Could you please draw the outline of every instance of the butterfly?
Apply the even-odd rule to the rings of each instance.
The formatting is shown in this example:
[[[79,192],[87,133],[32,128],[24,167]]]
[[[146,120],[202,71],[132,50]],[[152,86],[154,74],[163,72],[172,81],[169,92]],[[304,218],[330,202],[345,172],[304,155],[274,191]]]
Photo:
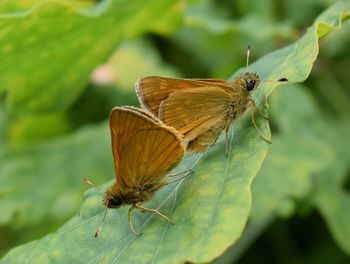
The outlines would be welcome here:
[[[268,119],[257,107],[251,93],[259,86],[261,81],[259,76],[255,73],[246,72],[231,80],[207,79],[191,79],[169,78],[155,76],[151,76],[140,79],[135,86],[136,92],[141,105],[169,126],[173,127],[180,132],[188,143],[187,147],[187,151],[192,152],[204,152],[216,141],[221,132],[225,130],[226,134],[226,156],[228,152],[228,131],[232,122],[242,116],[248,109],[253,107],[259,114]],[[264,137],[255,122],[255,112],[252,110],[251,115],[252,124],[261,136],[266,142],[272,143]],[[278,81],[287,81],[285,77]]]
[[[146,211],[154,213],[172,223],[172,220],[157,210],[145,207],[141,204],[150,200],[159,189],[192,173],[192,171],[185,172],[183,176],[179,177],[174,180],[169,180],[166,174],[176,166],[182,160],[185,150],[185,146],[182,139],[182,135],[173,128],[166,125],[149,113],[143,110],[127,106],[113,108],[110,115],[110,126],[116,181],[105,193],[102,203],[106,206],[105,215],[108,208],[118,208],[123,205],[130,205],[128,212],[128,220],[130,228],[134,234],[139,235],[135,230],[132,224],[131,217],[131,211],[134,209],[144,212]],[[95,237],[100,233],[101,225],[96,232]],[[89,180],[84,179],[85,183],[93,185]]]

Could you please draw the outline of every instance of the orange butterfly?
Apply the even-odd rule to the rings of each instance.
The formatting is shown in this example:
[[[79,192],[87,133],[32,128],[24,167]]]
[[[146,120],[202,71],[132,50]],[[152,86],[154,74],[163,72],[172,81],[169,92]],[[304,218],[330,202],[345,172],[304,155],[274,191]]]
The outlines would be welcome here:
[[[140,104],[160,119],[166,124],[178,130],[184,136],[188,143],[187,150],[190,152],[203,152],[214,143],[224,129],[226,132],[226,155],[228,152],[228,131],[231,123],[242,115],[245,111],[251,107],[255,108],[262,116],[266,118],[256,106],[251,93],[257,88],[260,82],[258,74],[246,72],[231,81],[211,79],[186,79],[168,78],[153,76],[143,78],[138,81],[135,88]],[[255,122],[254,111],[251,111],[252,123],[262,138],[266,141],[272,143],[262,135]],[[288,79],[283,78],[278,81],[285,81]]]
[[[134,208],[142,211],[146,211],[154,213],[173,223],[169,218],[157,210],[144,207],[141,204],[151,199],[157,190],[166,185],[179,179],[189,175],[193,171],[187,171],[184,176],[171,181],[165,178],[165,175],[179,163],[184,155],[185,147],[182,139],[182,135],[173,128],[166,126],[159,120],[143,110],[132,107],[114,107],[110,115],[110,126],[116,178],[116,182],[105,192],[103,203],[107,208],[117,208],[123,205],[130,204],[131,206],[128,212],[128,221],[131,229],[134,234],[138,234],[134,229],[131,220],[131,212]],[[100,233],[101,225],[96,232],[95,237]],[[85,183],[95,186],[89,181],[84,179]]]

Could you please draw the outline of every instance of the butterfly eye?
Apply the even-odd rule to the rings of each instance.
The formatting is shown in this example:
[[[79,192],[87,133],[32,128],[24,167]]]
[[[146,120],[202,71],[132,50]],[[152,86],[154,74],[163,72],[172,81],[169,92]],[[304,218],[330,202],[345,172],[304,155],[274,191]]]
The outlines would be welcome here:
[[[252,91],[254,89],[255,85],[255,80],[251,80],[246,82],[246,87],[248,91]]]
[[[108,205],[111,207],[120,206],[122,203],[123,202],[119,199],[117,198],[113,198],[109,200]]]

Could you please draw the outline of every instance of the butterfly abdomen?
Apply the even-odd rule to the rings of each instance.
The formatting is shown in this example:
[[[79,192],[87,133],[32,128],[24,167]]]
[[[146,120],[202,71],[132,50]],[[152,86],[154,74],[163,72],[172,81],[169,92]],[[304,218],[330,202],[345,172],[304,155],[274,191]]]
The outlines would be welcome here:
[[[158,183],[150,183],[140,186],[136,186],[129,188],[124,189],[121,193],[121,197],[125,204],[135,204],[145,202],[152,198],[157,190],[159,190],[161,186],[162,186],[160,182]]]
[[[213,126],[209,128],[206,132],[200,135],[193,140],[188,143],[187,149],[189,152],[193,152],[198,153],[206,151],[210,146],[214,144],[218,137],[221,133],[225,127],[226,119],[225,117],[224,119],[219,122]]]

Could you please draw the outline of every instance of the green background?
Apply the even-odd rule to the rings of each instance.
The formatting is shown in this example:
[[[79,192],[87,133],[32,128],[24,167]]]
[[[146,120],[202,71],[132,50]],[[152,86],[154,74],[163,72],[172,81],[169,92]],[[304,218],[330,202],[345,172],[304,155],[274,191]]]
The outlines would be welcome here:
[[[0,247],[1,263],[149,263],[182,263],[189,261],[196,263],[347,263],[350,259],[350,91],[349,87],[350,43],[350,2],[285,0],[273,1],[187,1],[165,0],[134,1],[118,0],[103,1],[5,0],[0,2]],[[266,144],[251,126],[249,115],[235,122],[231,130],[231,153],[225,158],[223,137],[205,155],[187,155],[176,171],[194,168],[195,175],[163,189],[146,205],[170,215],[177,225],[172,226],[149,214],[134,213],[134,226],[145,234],[134,238],[127,225],[127,207],[110,211],[98,239],[92,237],[103,215],[102,194],[81,183],[84,176],[105,189],[115,180],[107,119],[111,108],[117,105],[139,105],[133,87],[138,78],[149,75],[232,79],[242,71],[256,72],[265,80],[290,79],[288,84],[264,82],[254,94],[257,103],[270,117],[270,122],[260,118],[257,123],[265,136],[272,138],[273,145]],[[248,43],[252,48],[249,68],[244,68]],[[268,103],[263,99],[269,94]]]

